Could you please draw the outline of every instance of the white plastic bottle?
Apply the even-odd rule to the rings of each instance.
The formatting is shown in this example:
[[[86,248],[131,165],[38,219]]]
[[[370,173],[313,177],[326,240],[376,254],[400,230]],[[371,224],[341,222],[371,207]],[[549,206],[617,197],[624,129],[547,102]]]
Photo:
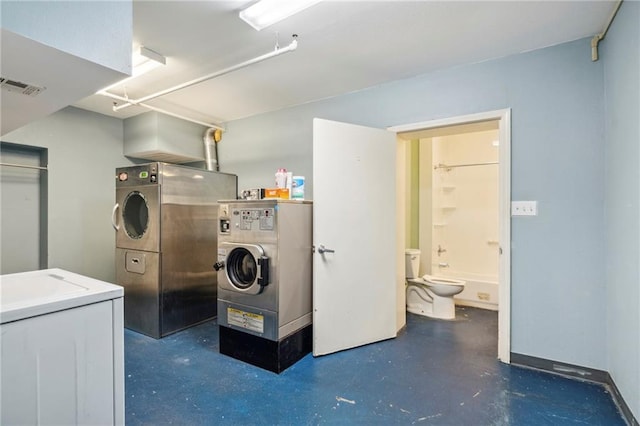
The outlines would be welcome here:
[[[286,188],[287,182],[287,173],[286,169],[282,168],[279,168],[275,174],[275,183],[277,188]]]

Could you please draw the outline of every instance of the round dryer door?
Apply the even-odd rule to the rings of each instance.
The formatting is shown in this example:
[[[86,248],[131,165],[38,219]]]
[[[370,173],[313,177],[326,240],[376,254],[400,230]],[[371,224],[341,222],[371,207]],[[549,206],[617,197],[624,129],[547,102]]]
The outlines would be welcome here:
[[[123,203],[123,218],[125,231],[130,238],[135,239],[140,239],[145,233],[147,231],[149,218],[149,211],[147,201],[143,194],[137,191],[130,192]]]
[[[269,282],[269,258],[265,256],[264,251],[259,245],[245,244],[228,244],[232,247],[227,247],[227,253],[225,263],[226,276],[229,283],[235,290],[250,294],[259,294]]]

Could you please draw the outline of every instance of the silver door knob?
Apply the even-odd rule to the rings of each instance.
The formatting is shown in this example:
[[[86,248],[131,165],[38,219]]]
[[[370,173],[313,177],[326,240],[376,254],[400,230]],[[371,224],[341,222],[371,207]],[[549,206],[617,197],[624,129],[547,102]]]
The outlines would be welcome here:
[[[326,249],[324,245],[320,245],[318,249],[318,251],[320,254],[329,253],[335,253],[335,250],[331,249]]]

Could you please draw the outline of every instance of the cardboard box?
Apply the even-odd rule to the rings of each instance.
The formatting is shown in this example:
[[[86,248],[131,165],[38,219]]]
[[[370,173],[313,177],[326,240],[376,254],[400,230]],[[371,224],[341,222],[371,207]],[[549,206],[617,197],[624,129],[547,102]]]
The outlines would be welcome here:
[[[264,191],[264,198],[267,199],[290,199],[290,192],[288,188],[266,188]]]

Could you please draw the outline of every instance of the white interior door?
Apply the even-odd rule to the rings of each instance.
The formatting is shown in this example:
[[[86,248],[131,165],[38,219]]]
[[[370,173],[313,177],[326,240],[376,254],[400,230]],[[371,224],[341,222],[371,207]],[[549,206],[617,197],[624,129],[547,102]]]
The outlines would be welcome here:
[[[396,137],[394,132],[319,119],[313,119],[313,190],[314,198],[313,237],[315,250],[313,265],[313,356],[323,355],[394,337],[396,336],[396,243],[397,223],[396,200]],[[321,253],[323,248],[334,251]]]

